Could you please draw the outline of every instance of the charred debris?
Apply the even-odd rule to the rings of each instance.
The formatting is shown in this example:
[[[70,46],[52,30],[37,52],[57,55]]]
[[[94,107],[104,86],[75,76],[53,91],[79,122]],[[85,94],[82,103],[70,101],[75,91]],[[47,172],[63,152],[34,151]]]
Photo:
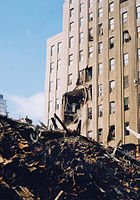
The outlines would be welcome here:
[[[91,200],[104,199],[108,200],[117,199],[124,200],[133,199],[140,199],[140,162],[125,154],[121,148],[112,149],[112,148],[105,149],[102,145],[94,141],[69,130],[63,130],[49,131],[45,125],[41,122],[41,126],[34,126],[26,122],[17,121],[9,118],[0,116],[0,199],[3,200],[81,200]]]

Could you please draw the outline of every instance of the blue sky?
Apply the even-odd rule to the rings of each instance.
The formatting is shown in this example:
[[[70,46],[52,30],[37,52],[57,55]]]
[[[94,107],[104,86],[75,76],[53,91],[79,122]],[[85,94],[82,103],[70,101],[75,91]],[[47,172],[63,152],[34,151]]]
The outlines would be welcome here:
[[[0,78],[0,93],[2,93],[7,101],[8,109],[10,117],[25,117],[26,113],[30,117],[31,117],[35,120],[42,119],[43,111],[44,96],[45,76],[46,48],[46,42],[47,38],[51,37],[56,34],[62,31],[62,22],[63,6],[64,0],[5,0],[1,1],[0,12]]]

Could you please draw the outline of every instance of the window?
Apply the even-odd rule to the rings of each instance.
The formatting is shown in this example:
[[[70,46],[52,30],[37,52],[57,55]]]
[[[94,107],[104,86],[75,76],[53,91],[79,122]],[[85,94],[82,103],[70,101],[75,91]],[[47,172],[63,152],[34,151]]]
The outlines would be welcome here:
[[[99,63],[98,66],[98,75],[101,75],[103,71],[103,63]]]
[[[70,30],[71,32],[74,28],[74,22],[71,22],[70,25]]]
[[[60,99],[56,99],[55,109],[58,110],[59,110],[59,103]]]
[[[137,29],[137,34],[140,39],[140,26],[138,26]]]
[[[88,131],[87,136],[87,137],[92,138],[93,138],[93,136],[92,131]]]
[[[73,63],[73,54],[69,55],[69,65],[72,65]]]
[[[80,6],[80,12],[83,12],[84,7],[84,3],[81,3]]]
[[[86,82],[87,82],[91,81],[92,77],[92,67],[88,67],[90,68],[86,68],[85,73],[86,71]]]
[[[131,37],[128,31],[129,30],[125,30],[124,32],[123,30],[123,43],[126,43],[130,41],[131,39]]]
[[[97,136],[97,140],[98,142],[102,142],[103,140],[103,129],[101,127],[99,130],[98,128]]]
[[[114,3],[112,1],[109,5],[109,12],[113,12],[114,10]]]
[[[126,129],[129,125],[129,122],[125,122],[124,125],[124,135],[127,136],[130,134],[128,130]]]
[[[51,46],[51,56],[54,56],[55,46],[53,46],[55,45]]]
[[[124,111],[129,110],[129,97],[125,97],[124,100]]]
[[[69,46],[71,49],[74,45],[74,37],[70,37],[69,42]]]
[[[101,54],[103,50],[103,43],[101,41],[98,45],[98,53]]]
[[[116,59],[112,58],[109,60],[110,70],[111,71],[113,71],[115,68],[115,60]]]
[[[124,89],[129,87],[129,84],[128,75],[126,76],[124,76]]]
[[[114,29],[114,18],[111,18],[109,21],[109,29],[112,30]]]
[[[124,3],[125,2],[129,0],[120,0],[120,3]]]
[[[127,12],[124,12],[122,15],[122,24],[126,24],[127,22]]]
[[[61,53],[62,47],[62,43],[60,41],[58,44],[58,53]]]
[[[89,7],[90,9],[93,5],[93,0],[89,0]]]
[[[72,83],[72,74],[69,74],[68,77],[68,85],[71,85]]]
[[[56,82],[56,90],[59,90],[60,88],[60,79],[57,79]]]
[[[88,109],[88,119],[92,119],[92,107],[91,107],[89,108]]]
[[[93,46],[90,46],[89,49],[89,58],[93,57]]]
[[[79,71],[79,84],[82,84],[83,82],[83,70]]]
[[[140,47],[137,51],[138,59],[139,62],[140,60]]]
[[[89,41],[93,41],[93,29],[91,27],[89,30]]]
[[[124,54],[123,55],[123,66],[127,66],[128,64],[128,53]]]
[[[136,9],[136,15],[137,19],[140,18],[140,7],[139,5]]]
[[[110,37],[112,38],[109,38],[109,47],[111,50],[114,46],[114,37]]]
[[[140,70],[138,73],[138,84],[140,84]]]
[[[98,87],[98,97],[102,96],[103,94],[103,90],[102,85],[101,83]]]
[[[93,19],[93,13],[90,13],[89,16],[89,21],[90,23]]]
[[[115,139],[115,125],[113,125],[109,127],[109,133],[107,139],[107,143],[110,142],[110,141]]]
[[[82,62],[83,60],[83,51],[82,49],[79,53],[79,62]]]
[[[103,15],[103,8],[99,8],[98,11],[98,16],[100,19]]]
[[[102,117],[103,115],[103,107],[104,106],[100,105],[98,107],[98,117]]]
[[[50,81],[49,84],[49,92],[53,91],[52,90],[53,85],[53,81]]]
[[[110,93],[113,92],[114,88],[115,90],[115,80],[113,80],[109,82],[109,89]]]
[[[83,42],[84,34],[82,31],[79,36],[79,42],[82,43]]]
[[[48,112],[51,112],[52,110],[52,101],[49,101],[48,104]]]
[[[115,113],[115,102],[113,101],[111,102],[110,103],[110,114],[111,114]]]
[[[80,27],[83,25],[84,19],[82,16],[80,19]]]
[[[74,8],[70,9],[70,16],[71,18],[74,14]]]
[[[103,35],[103,28],[102,23],[98,25],[98,33],[99,35]]]
[[[53,72],[54,68],[54,63],[53,61],[50,65],[50,74]]]
[[[58,71],[61,67],[61,60],[60,58],[57,62],[57,69]]]

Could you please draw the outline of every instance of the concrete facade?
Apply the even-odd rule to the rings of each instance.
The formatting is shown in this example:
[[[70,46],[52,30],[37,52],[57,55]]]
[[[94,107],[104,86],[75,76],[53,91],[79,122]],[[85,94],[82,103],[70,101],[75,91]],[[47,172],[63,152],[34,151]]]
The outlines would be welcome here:
[[[46,97],[45,120],[48,126],[51,118],[55,112],[69,127],[75,128],[77,124],[76,120],[81,120],[81,133],[107,145],[115,146],[121,138],[122,144],[131,143],[139,143],[138,139],[124,128],[129,125],[132,130],[140,132],[140,114],[139,110],[140,98],[140,0],[66,0],[63,7],[63,32],[49,39],[47,43],[46,83],[45,93]],[[54,70],[50,72],[50,66],[53,61],[54,65]],[[61,53],[58,53],[58,45],[61,43]],[[56,105],[56,99],[59,99],[59,109]],[[61,65],[58,70],[58,60],[61,60]],[[57,88],[57,82],[59,78],[59,88]],[[54,48],[54,53],[51,55],[52,48]],[[64,99],[65,92],[67,94]],[[67,106],[70,106],[69,111]]]

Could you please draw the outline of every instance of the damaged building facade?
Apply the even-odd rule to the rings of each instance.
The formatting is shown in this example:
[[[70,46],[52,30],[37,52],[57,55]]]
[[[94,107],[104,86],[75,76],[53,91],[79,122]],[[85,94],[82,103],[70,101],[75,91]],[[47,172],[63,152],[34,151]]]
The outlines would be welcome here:
[[[46,73],[45,96],[46,107],[45,108],[45,119],[46,125],[51,126],[51,119],[55,113],[60,117],[68,128],[77,129],[85,136],[91,137],[97,141],[114,146],[122,139],[122,144],[133,143],[139,144],[138,139],[125,128],[128,126],[139,134],[140,128],[140,53],[140,0],[65,0],[63,8],[63,32],[47,40],[47,54]]]

